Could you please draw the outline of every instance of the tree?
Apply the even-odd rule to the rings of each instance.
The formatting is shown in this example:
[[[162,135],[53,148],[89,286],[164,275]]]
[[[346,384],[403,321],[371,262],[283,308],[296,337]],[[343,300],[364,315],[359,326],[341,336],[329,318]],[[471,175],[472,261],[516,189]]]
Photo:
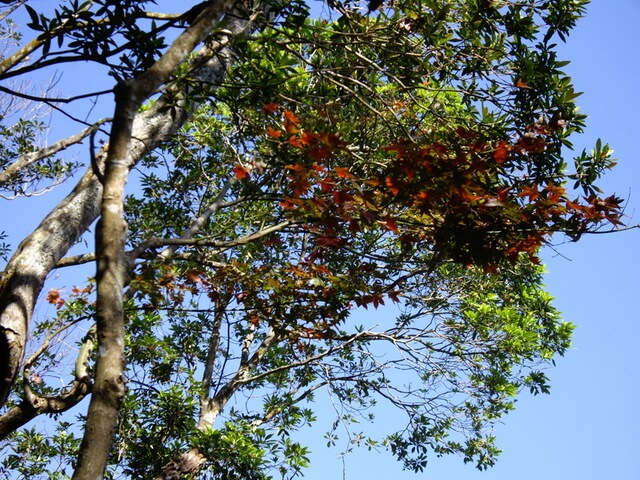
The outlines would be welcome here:
[[[347,425],[353,443],[389,449],[408,469],[423,470],[429,454],[459,453],[482,469],[492,465],[498,452],[486,427],[513,408],[513,397],[524,387],[536,393],[549,391],[542,366],[567,349],[572,326],[562,323],[542,285],[536,253],[556,232],[577,240],[585,233],[621,223],[620,198],[602,195],[595,183],[614,164],[609,147],[599,142],[591,153],[581,152],[570,172],[562,154],[585,121],[574,105],[577,97],[554,50],[556,38],[564,39],[584,10],[585,2],[398,1],[391,3],[328,2],[320,16],[303,2],[255,2],[205,1],[175,15],[151,11],[151,2],[67,2],[45,14],[27,1],[9,2],[7,9],[24,8],[37,37],[4,56],[0,69],[4,98],[36,101],[81,124],[81,131],[44,149],[33,146],[41,127],[25,114],[12,129],[4,127],[0,185],[7,196],[26,195],[74,178],[77,185],[10,254],[0,281],[2,396],[5,403],[0,430],[8,445],[3,467],[29,478],[58,478],[74,465],[73,479],[126,476],[133,478],[263,478],[296,476],[306,465],[306,448],[294,439],[295,431],[314,420],[313,401],[328,396],[337,407],[337,422],[327,437],[334,443],[337,425]],[[113,89],[74,93],[66,97],[37,94],[9,81],[82,61],[113,78]],[[53,284],[43,299],[57,309],[51,318],[31,318],[49,273],[96,261],[96,277],[69,289]],[[405,420],[382,441],[351,429],[353,420],[392,406],[405,414]],[[81,123],[76,103],[114,93],[114,118]],[[354,310],[381,308],[397,319],[357,325]],[[42,414],[53,414],[58,420],[49,434],[21,427]],[[84,140],[90,145],[85,164],[55,156]],[[95,220],[95,245],[82,254],[69,256],[70,246],[88,238]],[[67,411],[89,396],[88,415],[71,424]],[[63,340],[78,342],[77,357],[71,366],[59,349]],[[53,371],[66,385],[60,389],[46,379]]]

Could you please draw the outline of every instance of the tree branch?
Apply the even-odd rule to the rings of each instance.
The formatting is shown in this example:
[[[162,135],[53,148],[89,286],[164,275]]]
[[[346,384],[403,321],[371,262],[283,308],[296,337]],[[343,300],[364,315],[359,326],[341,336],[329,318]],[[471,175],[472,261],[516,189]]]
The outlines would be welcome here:
[[[94,346],[95,340],[95,326],[93,326],[83,340],[76,359],[75,370],[75,378],[68,390],[64,394],[40,396],[34,393],[29,386],[28,369],[37,356],[37,352],[27,361],[23,378],[24,386],[24,393],[22,402],[12,407],[0,417],[0,441],[36,417],[43,414],[55,414],[63,412],[75,406],[91,392],[92,386],[91,379],[86,366]]]
[[[98,130],[100,126],[112,120],[107,118],[98,121],[91,126],[69,137],[59,140],[48,147],[42,148],[36,151],[23,154],[12,164],[10,165],[0,173],[0,186],[8,182],[13,175],[39,161],[55,154],[65,149],[74,144],[81,143],[85,138]]]

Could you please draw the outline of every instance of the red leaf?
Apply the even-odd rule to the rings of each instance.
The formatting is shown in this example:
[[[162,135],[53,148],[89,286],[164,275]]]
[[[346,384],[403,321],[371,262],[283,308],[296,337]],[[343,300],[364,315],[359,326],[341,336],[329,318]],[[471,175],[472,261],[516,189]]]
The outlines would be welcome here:
[[[474,137],[475,135],[474,131],[469,130],[462,126],[458,126],[456,130],[456,134],[460,137],[464,139],[468,139]]]
[[[237,164],[234,168],[234,173],[235,175],[238,180],[242,180],[249,177],[249,171],[239,164]]]
[[[266,114],[266,115],[270,115],[274,113],[278,110],[278,105],[274,103],[269,103],[262,106],[262,112]]]
[[[196,270],[194,269],[190,269],[185,272],[185,277],[188,282],[193,283],[203,283],[202,277],[203,273],[202,271]]]
[[[522,136],[518,139],[517,146],[525,153],[540,153],[545,151],[547,144],[544,138],[537,136],[530,131]]]
[[[301,138],[303,142],[308,145],[311,145],[317,140],[318,136],[317,134],[309,132],[304,132],[301,134]]]
[[[395,233],[399,233],[399,229],[397,225],[397,222],[395,218],[387,217],[385,220],[384,224],[387,229]]]
[[[327,192],[331,192],[333,191],[335,187],[335,183],[331,180],[328,178],[323,178],[320,182],[320,187],[322,191]]]
[[[316,243],[321,246],[328,247],[334,247],[338,248],[345,245],[346,242],[340,238],[334,237],[324,236],[326,237],[320,237],[316,238]]]
[[[371,223],[376,220],[377,216],[376,217],[375,213],[370,210],[367,210],[360,213],[361,217],[369,223]]]
[[[401,293],[398,291],[390,291],[392,292],[388,292],[387,295],[394,303],[400,303],[399,294]]]
[[[315,161],[319,161],[330,157],[331,155],[331,150],[328,146],[324,146],[322,147],[314,148],[310,150],[309,149],[308,155]]]
[[[498,144],[493,156],[495,160],[498,164],[502,164],[508,159],[509,155],[509,150],[507,142],[503,141]]]
[[[282,135],[282,131],[274,129],[275,128],[269,127],[267,129],[267,134],[272,137],[275,138],[280,138]]]
[[[338,191],[334,191],[332,194],[333,201],[338,205],[343,205],[347,202],[351,201],[352,200],[352,196],[350,194],[346,189],[343,189]]]

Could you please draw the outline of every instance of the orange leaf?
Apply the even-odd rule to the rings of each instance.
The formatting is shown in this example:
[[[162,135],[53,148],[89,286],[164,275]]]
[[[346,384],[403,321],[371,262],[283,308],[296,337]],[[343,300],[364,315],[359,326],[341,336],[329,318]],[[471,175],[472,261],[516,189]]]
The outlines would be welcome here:
[[[304,165],[299,163],[294,163],[296,164],[291,164],[285,165],[284,169],[285,168],[296,172],[303,172],[307,170],[307,169]]]
[[[262,112],[266,114],[266,115],[270,115],[274,113],[278,110],[278,105],[274,103],[269,103],[262,106]]]
[[[385,184],[390,190],[393,195],[396,196],[400,193],[400,189],[397,185],[395,181],[396,180],[391,177],[387,176],[385,179]]]
[[[58,289],[54,288],[52,288],[48,293],[46,299],[50,304],[56,304],[60,297],[60,295]]]
[[[346,179],[350,179],[355,177],[354,175],[350,173],[348,168],[346,167],[337,167],[335,170],[336,175],[340,178]]]
[[[509,155],[509,150],[507,142],[503,141],[497,144],[497,148],[493,155],[496,162],[500,165],[504,163],[508,159]]]
[[[267,134],[272,137],[275,138],[280,138],[282,135],[282,131],[274,129],[275,128],[269,127],[267,129]]]
[[[234,173],[235,175],[238,180],[242,180],[249,177],[249,171],[239,164],[237,164],[234,168]]]
[[[303,148],[307,145],[306,144],[303,139],[297,136],[293,135],[289,138],[288,143],[295,148]],[[288,128],[286,132],[291,133]]]
[[[59,289],[53,288],[48,292],[46,299],[50,304],[55,305],[57,309],[59,309],[65,304],[65,300],[60,297]]]
[[[292,112],[287,109],[284,113],[285,117],[284,126],[287,133],[293,134],[298,132],[300,130],[296,127],[300,124],[300,119]]]
[[[547,192],[547,199],[553,202],[558,202],[565,195],[566,189],[563,187],[556,185],[549,181],[545,189]]]
[[[302,206],[302,201],[298,199],[296,199],[292,197],[286,197],[286,195],[284,200],[280,202],[280,205],[283,209],[288,210],[292,210],[297,208],[298,207]]]
[[[540,196],[537,185],[533,184],[534,185],[524,187],[518,195],[518,197],[522,197],[527,196],[529,199],[529,201],[533,201],[539,198]]]
[[[288,121],[294,124],[294,125],[298,125],[300,123],[300,119],[293,112],[289,110],[285,110],[284,114],[287,121]]]

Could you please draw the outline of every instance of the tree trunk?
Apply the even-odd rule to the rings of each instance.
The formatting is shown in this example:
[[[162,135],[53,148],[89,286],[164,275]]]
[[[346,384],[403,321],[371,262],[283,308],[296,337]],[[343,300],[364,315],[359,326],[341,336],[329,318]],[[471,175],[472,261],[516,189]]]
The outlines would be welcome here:
[[[73,479],[97,479],[103,477],[120,404],[125,394],[124,369],[124,345],[125,337],[123,292],[130,272],[129,261],[125,251],[127,226],[124,217],[124,190],[129,171],[128,165],[133,119],[138,106],[131,88],[125,84],[116,89],[116,109],[105,170],[100,220],[96,229],[96,254],[97,262],[96,281],[97,287],[96,320],[98,349],[96,357],[95,380],[83,439],[77,466]]]
[[[73,480],[94,480],[102,477],[105,471],[120,404],[125,394],[124,369],[125,329],[124,300],[123,295],[131,269],[130,260],[125,251],[127,227],[124,215],[124,190],[132,161],[130,157],[135,115],[143,102],[168,80],[179,65],[186,61],[188,56],[214,29],[221,14],[232,7],[233,2],[220,1],[208,3],[191,24],[174,42],[157,62],[138,78],[124,82],[117,87],[115,93],[116,104],[104,174],[101,215],[96,231],[97,287],[96,319],[98,350],[96,358],[95,379],[84,435]]]

